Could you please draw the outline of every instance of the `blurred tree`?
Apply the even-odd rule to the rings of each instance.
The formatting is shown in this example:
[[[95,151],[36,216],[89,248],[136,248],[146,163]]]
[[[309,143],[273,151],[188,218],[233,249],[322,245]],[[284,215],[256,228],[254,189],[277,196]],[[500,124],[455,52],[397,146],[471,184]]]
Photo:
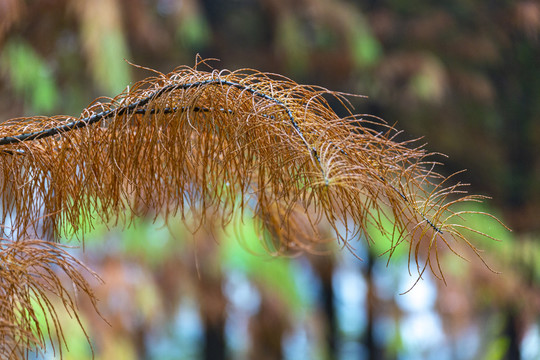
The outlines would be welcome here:
[[[368,93],[371,99],[353,102],[361,112],[369,112],[399,124],[411,137],[424,136],[432,148],[451,155],[446,161],[449,174],[464,167],[470,170],[460,176],[478,191],[492,195],[495,203],[515,231],[512,237],[502,235],[507,246],[489,249],[488,257],[504,275],[493,277],[475,265],[452,265],[458,269],[449,274],[449,287],[439,287],[440,315],[455,334],[504,313],[508,321],[499,334],[486,335],[484,349],[500,338],[508,339],[508,349],[519,349],[522,337],[537,321],[538,290],[540,276],[537,264],[540,199],[540,128],[538,99],[540,88],[537,61],[539,57],[540,7],[538,1],[446,1],[430,3],[389,1],[370,1],[364,2],[308,0],[294,1],[277,0],[241,1],[141,1],[113,0],[90,2],[57,0],[37,2],[2,0],[0,6],[0,110],[2,119],[37,113],[77,113],[89,99],[102,94],[112,95],[132,79],[143,77],[142,70],[130,67],[122,58],[164,71],[181,64],[192,63],[196,53],[221,59],[223,68],[252,67],[288,75],[300,81],[356,93]],[[161,293],[173,310],[178,307],[180,293],[186,293],[164,269],[174,274],[178,259],[163,262],[161,280],[170,291]],[[328,289],[332,269],[320,275]],[[328,291],[323,296],[325,303],[330,304],[333,298]],[[328,322],[333,323],[331,305],[327,305]],[[381,310],[382,302],[376,298],[374,311]],[[364,270],[368,282],[374,274]],[[374,258],[374,266],[385,260]],[[457,306],[449,299],[460,299]],[[455,335],[455,347],[461,338]]]

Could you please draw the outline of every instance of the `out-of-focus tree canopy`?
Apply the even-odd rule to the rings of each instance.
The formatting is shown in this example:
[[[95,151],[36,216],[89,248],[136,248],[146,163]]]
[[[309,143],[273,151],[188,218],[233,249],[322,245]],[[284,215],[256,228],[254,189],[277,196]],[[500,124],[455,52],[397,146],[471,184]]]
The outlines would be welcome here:
[[[486,260],[503,274],[493,275],[479,264],[449,261],[448,287],[430,283],[437,299],[428,304],[430,318],[445,336],[413,354],[412,330],[433,329],[425,324],[405,328],[418,319],[387,291],[406,290],[399,275],[385,277],[385,260],[376,256],[387,249],[358,247],[366,262],[352,266],[339,256],[287,262],[266,269],[239,255],[242,249],[214,247],[214,240],[176,241],[158,232],[103,235],[108,252],[90,244],[85,255],[89,266],[101,274],[112,274],[99,291],[114,330],[89,315],[87,321],[96,335],[96,357],[111,358],[118,352],[163,356],[158,347],[176,341],[184,347],[183,357],[205,353],[189,339],[205,339],[232,352],[250,347],[242,343],[250,333],[252,348],[243,355],[260,354],[292,341],[292,345],[283,347],[289,357],[304,340],[320,358],[351,358],[346,354],[368,354],[373,358],[430,358],[473,359],[527,358],[539,341],[540,273],[540,135],[540,2],[533,0],[499,1],[423,1],[227,0],[56,0],[36,1],[0,0],[0,120],[26,115],[65,113],[75,115],[98,95],[112,96],[132,82],[151,75],[129,62],[167,72],[181,64],[193,65],[197,53],[204,58],[217,58],[215,68],[251,68],[283,74],[299,82],[319,85],[334,90],[367,95],[369,99],[352,99],[359,112],[376,115],[404,130],[408,138],[424,137],[429,150],[444,153],[447,174],[467,168],[455,179],[470,182],[473,190],[493,197],[485,209],[498,213],[513,230],[512,235],[490,223],[480,225],[504,242],[496,244],[485,243]],[[344,278],[364,288],[360,319],[341,315],[336,299],[345,304],[356,295],[338,286]],[[158,336],[150,329],[157,324],[169,326],[172,337]],[[286,340],[287,333],[319,339]],[[174,326],[167,318],[183,315],[182,325]],[[239,291],[259,301],[256,305],[242,300]],[[185,309],[201,312],[200,318],[184,314]],[[121,296],[129,306],[117,305]],[[306,286],[306,277],[318,285]],[[292,281],[274,281],[278,276]]]

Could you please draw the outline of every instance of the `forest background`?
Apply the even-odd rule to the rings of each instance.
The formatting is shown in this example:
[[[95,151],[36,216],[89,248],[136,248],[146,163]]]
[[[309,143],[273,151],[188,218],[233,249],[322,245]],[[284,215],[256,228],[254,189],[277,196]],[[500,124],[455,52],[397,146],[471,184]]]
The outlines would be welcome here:
[[[447,285],[428,276],[405,295],[401,295],[416,279],[408,275],[406,253],[394,255],[387,267],[384,240],[368,248],[361,239],[354,244],[362,262],[336,246],[331,255],[275,259],[263,256],[249,227],[213,237],[203,232],[193,237],[174,220],[168,229],[141,219],[134,229],[111,231],[100,225],[86,239],[85,248],[72,251],[103,278],[104,284],[95,284],[100,309],[110,326],[81,303],[82,316],[98,359],[266,358],[479,359],[537,359],[540,355],[540,219],[540,3],[536,1],[436,1],[254,0],[94,0],[52,0],[32,1],[0,0],[0,120],[22,116],[64,114],[76,115],[97,96],[114,96],[129,84],[151,75],[124,60],[167,73],[179,65],[194,65],[196,54],[220,60],[209,64],[219,69],[251,68],[285,75],[300,83],[312,84],[343,92],[367,95],[368,99],[352,99],[358,113],[374,114],[393,124],[411,138],[423,137],[429,150],[444,153],[447,175],[466,168],[457,179],[471,184],[471,191],[493,197],[482,209],[495,213],[513,230],[511,234],[490,224],[479,224],[504,241],[481,243],[487,262],[502,274],[493,274],[481,264],[445,258]],[[70,351],[63,358],[78,359],[92,356],[86,338],[74,321],[67,339]],[[242,231],[242,246],[235,236]],[[248,254],[245,247],[260,253]]]

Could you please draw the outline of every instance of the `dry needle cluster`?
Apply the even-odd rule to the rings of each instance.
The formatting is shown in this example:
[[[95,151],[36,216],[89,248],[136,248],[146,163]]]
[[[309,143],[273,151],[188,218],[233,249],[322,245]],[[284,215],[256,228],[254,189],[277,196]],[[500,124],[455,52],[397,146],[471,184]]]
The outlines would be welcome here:
[[[57,239],[59,235],[72,236],[74,232],[83,232],[96,220],[111,223],[129,221],[134,216],[180,216],[196,227],[209,215],[216,216],[226,225],[236,213],[254,217],[272,237],[278,252],[308,248],[319,240],[305,236],[319,223],[324,222],[334,229],[336,237],[345,244],[352,238],[364,237],[369,240],[373,231],[383,232],[391,239],[390,252],[403,241],[408,241],[410,258],[421,275],[429,267],[436,276],[442,277],[438,256],[441,246],[452,250],[455,243],[465,243],[478,252],[467,240],[456,220],[461,214],[448,208],[456,202],[477,201],[480,197],[463,194],[460,184],[446,186],[446,179],[433,171],[436,165],[425,150],[411,142],[398,142],[394,128],[373,117],[352,115],[341,117],[328,105],[331,98],[350,110],[345,96],[319,87],[301,85],[282,77],[250,70],[230,71],[202,71],[196,68],[185,67],[138,82],[113,99],[98,99],[77,118],[66,116],[18,118],[0,124],[0,187],[2,195],[1,214],[6,233],[1,252],[2,307],[32,309],[27,297],[36,297],[48,304],[46,295],[40,292],[39,284],[65,300],[48,266],[58,263],[79,288],[91,294],[87,284],[72,269],[73,260],[56,247],[26,242],[28,238]],[[7,310],[2,310],[0,340],[26,339],[22,344],[42,343],[42,332],[32,333],[28,318],[17,316],[4,318]],[[29,281],[24,285],[11,276],[13,268]],[[26,262],[40,265],[40,269],[25,274]],[[28,255],[16,259],[14,250]],[[73,303],[69,298],[63,302],[71,309]],[[395,225],[390,228],[383,226],[389,220]],[[34,283],[41,276],[46,282]]]
[[[13,359],[26,358],[30,351],[45,350],[46,341],[48,337],[61,344],[65,342],[65,338],[57,311],[52,298],[61,303],[67,312],[80,323],[75,295],[64,287],[66,277],[70,280],[75,290],[87,293],[96,310],[96,301],[91,288],[80,270],[85,270],[90,275],[99,279],[96,274],[86,267],[67,252],[61,245],[42,240],[11,241],[3,238],[0,243],[0,359]],[[61,345],[58,353],[63,354]],[[54,342],[50,341],[54,349]]]

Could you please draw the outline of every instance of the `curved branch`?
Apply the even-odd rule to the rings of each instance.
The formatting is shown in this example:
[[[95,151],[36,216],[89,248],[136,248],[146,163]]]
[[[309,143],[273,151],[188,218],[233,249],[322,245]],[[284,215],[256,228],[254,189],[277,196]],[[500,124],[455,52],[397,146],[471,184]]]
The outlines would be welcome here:
[[[210,79],[208,80],[182,84],[172,84],[165,86],[148,96],[133,103],[113,109],[100,112],[91,116],[76,120],[70,123],[48,129],[19,135],[0,138],[0,146],[22,142],[46,138],[76,129],[80,129],[111,117],[126,114],[148,114],[148,109],[138,108],[146,105],[151,101],[167,93],[180,89],[185,89],[207,85],[227,85],[248,92],[257,97],[271,101],[284,108],[292,126],[319,165],[321,165],[321,160],[317,153],[316,149],[309,145],[302,132],[291,111],[285,103],[265,93],[239,83],[220,79]],[[150,109],[149,113],[154,114],[159,112],[166,113],[172,113],[178,111],[186,111],[187,107],[166,107],[162,110],[158,109]],[[442,230],[426,217],[424,213],[416,210],[423,219],[437,232],[442,234]],[[193,112],[209,112],[213,109],[195,106],[190,108]],[[392,185],[391,187],[405,202],[410,203],[403,193]],[[324,172],[321,166],[321,170],[325,179],[325,184],[329,185]],[[378,176],[384,183],[388,183],[384,177]],[[220,108],[219,111],[231,112],[231,110]],[[348,155],[343,149],[339,149],[341,153]],[[8,150],[4,150],[10,153],[17,154]]]
[[[48,129],[34,132],[0,138],[0,146],[50,137],[56,135],[73,130],[83,128],[108,118],[126,113],[130,113],[137,112],[136,108],[144,106],[153,100],[165,94],[175,90],[214,84],[217,85],[225,85],[249,92],[255,96],[261,98],[271,101],[284,108],[295,131],[309,149],[316,157],[319,162],[320,162],[315,149],[308,144],[291,111],[285,103],[269,95],[245,85],[221,79],[210,79],[208,80],[183,84],[171,84],[163,87],[157,91],[150,95],[133,103],[109,110],[104,111],[85,118],[79,119],[70,123]],[[202,108],[198,108],[204,111],[210,111],[210,109]]]

